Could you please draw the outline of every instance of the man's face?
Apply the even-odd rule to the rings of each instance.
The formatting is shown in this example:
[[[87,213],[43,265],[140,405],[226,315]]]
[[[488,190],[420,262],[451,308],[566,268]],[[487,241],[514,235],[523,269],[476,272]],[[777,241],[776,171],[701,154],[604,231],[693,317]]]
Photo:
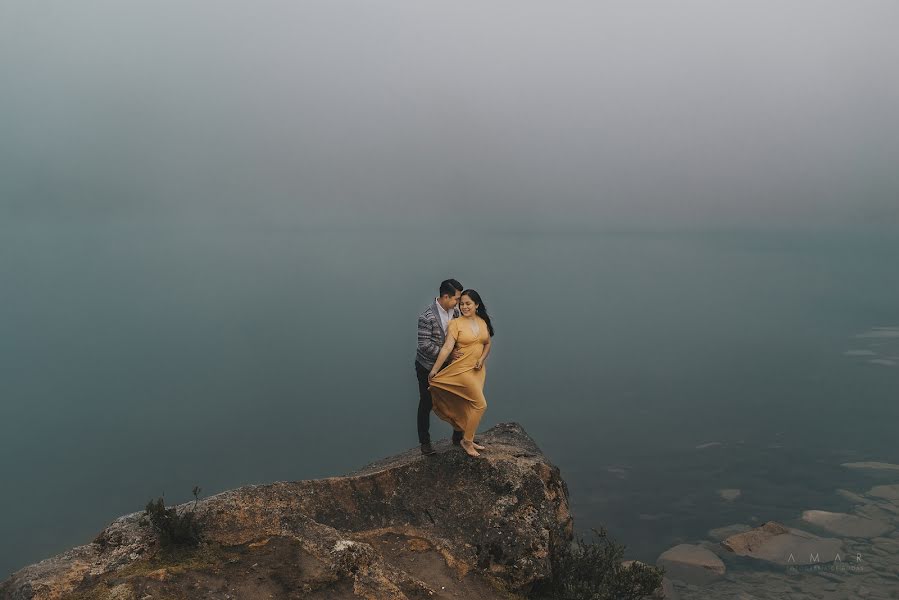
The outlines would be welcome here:
[[[461,291],[456,290],[454,296],[450,296],[447,294],[441,295],[441,304],[444,310],[450,311],[456,307],[460,299],[461,295]]]

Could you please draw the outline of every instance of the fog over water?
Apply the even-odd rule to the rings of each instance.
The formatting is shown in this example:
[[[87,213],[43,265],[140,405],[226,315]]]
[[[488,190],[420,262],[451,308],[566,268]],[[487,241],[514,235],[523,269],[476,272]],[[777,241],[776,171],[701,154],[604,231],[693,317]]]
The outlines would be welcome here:
[[[899,77],[899,4],[892,1],[636,4],[632,2],[329,2],[8,2],[0,5],[0,465],[0,576],[90,539],[110,520],[163,493],[170,502],[185,501],[196,483],[209,494],[246,484],[336,475],[415,445],[414,320],[447,276],[479,290],[496,322],[483,426],[518,420],[563,471],[579,531],[603,524],[639,558],[651,562],[664,549],[726,524],[793,518],[803,509],[846,510],[835,488],[864,488],[859,475],[838,467],[847,460],[899,461],[895,440],[899,375]],[[742,502],[722,503],[717,488],[742,488]],[[435,438],[450,432],[433,416]]]

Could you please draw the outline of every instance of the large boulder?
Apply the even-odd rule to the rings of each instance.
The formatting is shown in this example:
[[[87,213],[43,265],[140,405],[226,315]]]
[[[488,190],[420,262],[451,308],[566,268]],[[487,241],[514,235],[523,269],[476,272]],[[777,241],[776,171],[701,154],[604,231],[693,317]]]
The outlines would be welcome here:
[[[478,439],[489,448],[475,459],[445,441],[435,444],[438,454],[424,457],[417,448],[372,464],[348,476],[243,487],[177,507],[179,512],[195,510],[204,523],[204,544],[176,552],[164,549],[139,511],[116,519],[92,542],[18,571],[0,585],[0,599],[25,600],[203,597],[210,593],[237,598],[356,598],[401,600],[407,598],[506,598],[510,592],[524,594],[550,576],[554,549],[571,543],[573,533],[566,483],[519,424],[505,423],[491,428]]]

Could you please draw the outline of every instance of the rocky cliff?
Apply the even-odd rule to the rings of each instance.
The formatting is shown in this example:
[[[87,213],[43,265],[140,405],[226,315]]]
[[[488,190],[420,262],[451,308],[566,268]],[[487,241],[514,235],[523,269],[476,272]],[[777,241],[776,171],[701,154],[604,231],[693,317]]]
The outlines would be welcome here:
[[[273,599],[288,598],[321,599],[512,598],[526,593],[550,574],[552,549],[572,540],[567,488],[558,471],[519,425],[505,422],[478,437],[489,448],[476,460],[446,441],[436,444],[437,455],[423,457],[417,448],[379,461],[343,477],[241,487],[177,507],[179,511],[195,510],[203,522],[204,542],[197,548],[164,549],[140,511],[116,519],[91,542],[21,570],[0,585],[0,598],[19,600],[81,599],[144,600],[168,598]]]

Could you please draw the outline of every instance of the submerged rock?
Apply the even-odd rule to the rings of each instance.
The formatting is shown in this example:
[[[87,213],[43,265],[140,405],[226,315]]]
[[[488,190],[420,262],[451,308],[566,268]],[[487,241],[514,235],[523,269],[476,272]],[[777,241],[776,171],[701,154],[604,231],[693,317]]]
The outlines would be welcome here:
[[[831,562],[838,560],[843,550],[841,540],[832,538],[823,538],[801,530],[786,527],[779,523],[770,521],[752,530],[729,537],[721,543],[724,548],[741,556],[746,556],[771,563],[784,566]]]
[[[752,529],[752,526],[744,524],[735,524],[713,529],[708,531],[708,536],[715,541],[722,541],[729,537]]]
[[[899,465],[890,463],[876,462],[853,462],[849,463],[842,463],[841,466],[852,469],[861,470],[892,471],[899,471]]]
[[[713,442],[709,442],[700,444],[695,446],[695,449],[704,449],[723,446],[722,442],[714,441]]]
[[[866,495],[878,498],[893,501],[899,501],[899,484],[893,484],[891,485],[881,485],[875,486],[868,491]]]
[[[870,538],[878,537],[894,529],[891,525],[879,520],[843,513],[839,513],[817,510],[807,510],[802,513],[802,520],[817,526],[837,535],[847,537]]]
[[[858,505],[853,508],[853,512],[860,516],[888,523],[893,522],[896,518],[896,514],[889,510],[885,510],[885,508],[889,508],[893,506],[888,504],[867,503],[867,504]]]
[[[842,497],[852,502],[860,504],[864,504],[870,502],[870,500],[854,492],[848,490],[842,489],[837,489],[836,493]]]
[[[680,544],[663,552],[657,560],[657,566],[665,567],[667,577],[699,585],[710,583],[724,575],[726,569],[724,564],[719,557],[709,550],[698,545],[686,544]]]
[[[733,501],[741,496],[741,490],[737,489],[730,488],[728,489],[724,489],[718,490],[718,493],[721,498],[727,501]]]
[[[506,422],[490,429],[479,438],[489,448],[476,460],[443,440],[434,456],[423,457],[417,448],[377,462],[347,476],[241,487],[199,501],[195,510],[204,523],[204,545],[174,553],[161,549],[157,538],[138,512],[117,518],[90,543],[20,570],[0,585],[0,598],[20,600],[95,598],[128,598],[201,597],[212,591],[239,590],[232,598],[284,598],[296,593],[305,598],[393,598],[506,598],[509,593],[525,593],[551,574],[551,552],[573,540],[567,488],[558,471],[519,425]],[[178,507],[179,512],[191,510],[192,502]]]

